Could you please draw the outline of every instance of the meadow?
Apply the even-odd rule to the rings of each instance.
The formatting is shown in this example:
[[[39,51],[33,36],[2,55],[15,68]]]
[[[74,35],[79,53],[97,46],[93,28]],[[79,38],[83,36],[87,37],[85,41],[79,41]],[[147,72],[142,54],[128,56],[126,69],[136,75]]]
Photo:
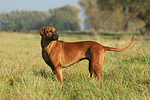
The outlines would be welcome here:
[[[145,36],[135,35],[135,41],[133,46],[127,50],[123,52],[106,52],[106,56],[105,60],[103,64],[103,76],[105,80],[100,82],[99,80],[91,78],[89,74],[88,67],[88,61],[84,60],[63,70],[64,84],[66,85],[62,88],[59,82],[56,81],[50,68],[43,60],[41,54],[40,38],[41,38],[39,34],[29,34],[13,32],[5,32],[1,31],[0,34],[0,99],[3,100],[64,100],[121,100],[119,99],[126,100],[150,100],[150,36]],[[99,42],[103,45],[121,48],[127,46],[131,41],[133,35],[124,35],[117,38],[110,36],[99,36],[98,39],[93,36],[85,35],[67,35],[57,32],[60,36],[59,40],[68,41],[77,41],[90,40]]]

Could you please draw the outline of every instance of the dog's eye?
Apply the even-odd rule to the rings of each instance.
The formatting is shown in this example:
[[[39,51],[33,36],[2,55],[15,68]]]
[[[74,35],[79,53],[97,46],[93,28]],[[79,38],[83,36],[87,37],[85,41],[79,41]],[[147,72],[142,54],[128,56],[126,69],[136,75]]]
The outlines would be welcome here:
[[[48,30],[47,33],[52,33],[52,30]]]
[[[48,31],[51,32],[52,32],[52,30]]]

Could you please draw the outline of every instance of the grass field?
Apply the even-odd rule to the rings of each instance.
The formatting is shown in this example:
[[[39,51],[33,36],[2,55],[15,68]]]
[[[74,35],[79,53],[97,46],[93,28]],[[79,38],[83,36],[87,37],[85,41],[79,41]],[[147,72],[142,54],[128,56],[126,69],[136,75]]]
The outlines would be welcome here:
[[[105,80],[101,82],[90,77],[88,70],[88,61],[82,61],[79,63],[65,69],[63,69],[64,80],[65,86],[63,87],[55,80],[53,75],[51,69],[46,65],[41,56],[40,35],[36,34],[30,34],[6,32],[0,32],[0,99],[3,100],[58,100],[56,99],[63,100],[115,100],[150,100],[150,36],[135,36],[135,41],[133,46],[127,50],[123,52],[106,52],[106,58],[103,65],[103,76]],[[128,45],[131,41],[132,35],[123,36],[118,39],[112,37],[100,36],[98,42],[104,45],[116,47],[124,47]],[[93,36],[79,35],[71,35],[71,36],[60,34],[60,40],[69,41],[74,41],[91,40],[96,41]]]

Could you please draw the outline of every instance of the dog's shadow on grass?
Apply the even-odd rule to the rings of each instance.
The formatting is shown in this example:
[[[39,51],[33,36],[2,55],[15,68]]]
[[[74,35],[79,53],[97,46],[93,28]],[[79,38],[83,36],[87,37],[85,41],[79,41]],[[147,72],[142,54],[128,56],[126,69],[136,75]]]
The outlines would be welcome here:
[[[33,74],[37,76],[40,76],[44,78],[50,78],[54,80],[55,80],[55,78],[52,72],[46,72],[45,69],[41,69],[40,71],[33,70]]]

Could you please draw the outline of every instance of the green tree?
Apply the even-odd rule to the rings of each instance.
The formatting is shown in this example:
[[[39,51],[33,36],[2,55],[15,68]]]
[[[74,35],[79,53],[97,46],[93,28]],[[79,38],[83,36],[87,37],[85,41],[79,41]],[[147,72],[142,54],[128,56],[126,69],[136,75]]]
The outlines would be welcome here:
[[[78,18],[78,14],[80,11],[80,9],[74,6],[68,5],[64,6],[60,8],[57,8],[53,10],[51,9],[49,10],[52,15],[47,21],[47,25],[52,25],[56,27],[58,31],[59,30],[80,30],[79,24],[81,23],[81,19]]]
[[[90,23],[90,25],[87,25],[84,26],[88,26],[89,29],[89,26],[91,26],[94,30],[93,34],[94,34],[98,41],[98,37],[97,34],[98,36],[97,31],[99,31],[101,27],[102,28],[103,28],[103,24],[106,22],[109,17],[109,13],[105,12],[106,11],[101,12],[98,7],[97,2],[97,0],[80,0],[79,3],[81,7],[82,7],[85,13],[84,13],[86,16],[86,21],[85,19],[84,24],[86,24]]]
[[[0,29],[9,30],[7,29],[18,30],[32,30],[39,29],[44,26],[47,26],[52,25],[56,27],[58,31],[59,30],[80,30],[80,28],[79,24],[82,22],[81,19],[78,18],[78,15],[80,11],[80,9],[74,6],[68,5],[65,6],[60,8],[52,9],[50,9],[50,10],[46,12],[30,11],[24,11],[26,10],[18,11],[18,10],[10,12],[11,13],[2,12],[4,13],[0,14]]]
[[[123,12],[125,16],[126,22],[124,24],[124,28],[128,28],[129,25],[128,25],[130,21],[132,21],[138,18],[139,19],[144,21],[145,23],[145,27],[148,31],[149,30],[150,24],[150,1],[148,0],[97,0],[98,5],[100,10],[105,11],[112,13],[116,12],[117,11]]]
[[[95,0],[90,1],[92,0],[80,0],[79,3],[81,7],[82,7],[84,11],[86,16],[87,16],[87,19],[86,20],[90,19],[89,20],[91,25],[96,31],[100,29],[101,28],[104,21],[108,18],[108,14],[104,12],[100,12],[100,10],[98,8],[97,1]],[[103,16],[105,13],[105,17]]]
[[[8,30],[6,29],[19,30],[26,30],[37,29],[37,27],[38,27],[39,30],[39,27],[36,25],[40,25],[38,23],[44,22],[44,21],[50,17],[50,13],[49,12],[45,12],[29,11],[23,11],[25,10],[20,11],[16,10],[17,11],[13,11],[9,13],[3,14],[3,16],[0,20],[0,25],[1,29]]]

